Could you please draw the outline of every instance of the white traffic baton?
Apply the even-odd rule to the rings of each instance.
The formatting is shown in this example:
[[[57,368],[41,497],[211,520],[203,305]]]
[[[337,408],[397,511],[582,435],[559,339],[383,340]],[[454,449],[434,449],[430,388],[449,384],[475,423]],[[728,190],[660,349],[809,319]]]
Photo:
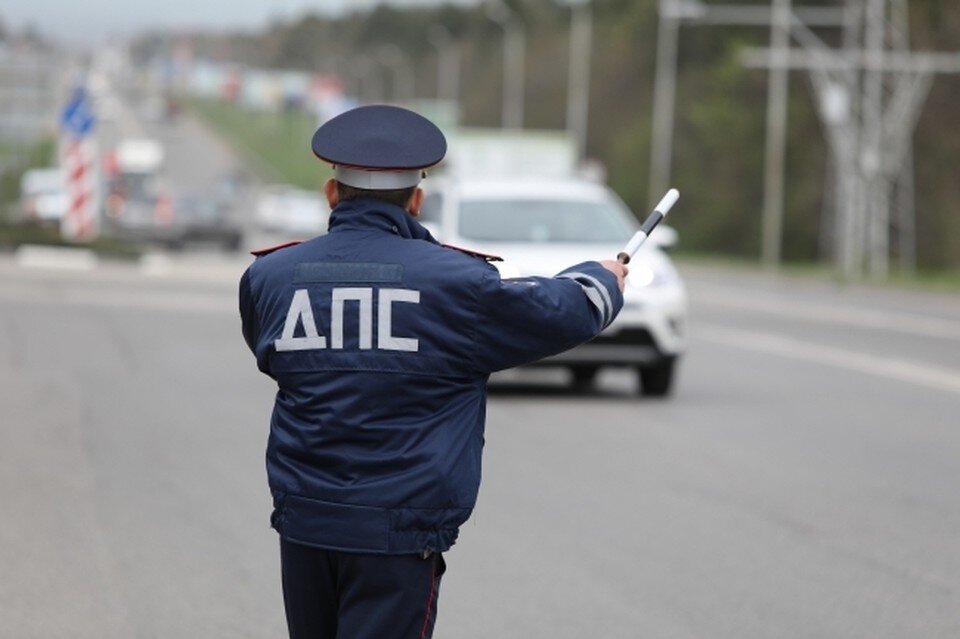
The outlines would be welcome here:
[[[617,260],[622,264],[628,264],[639,249],[654,229],[667,214],[679,198],[679,194],[678,190],[673,188],[668,191],[642,225],[640,230],[636,232],[625,247],[617,256]]]

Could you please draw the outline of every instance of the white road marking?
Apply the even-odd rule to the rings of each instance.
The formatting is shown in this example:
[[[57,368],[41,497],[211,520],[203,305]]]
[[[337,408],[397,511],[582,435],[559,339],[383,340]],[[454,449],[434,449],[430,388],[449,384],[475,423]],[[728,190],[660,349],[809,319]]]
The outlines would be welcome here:
[[[854,326],[860,328],[878,329],[923,336],[960,341],[960,322],[908,313],[901,313],[854,307],[849,305],[841,306],[801,303],[784,299],[759,299],[755,296],[739,295],[731,289],[722,291],[698,292],[692,296],[692,303],[740,309],[820,323]]]
[[[726,346],[801,360],[927,387],[960,395],[960,370],[931,365],[911,360],[885,357],[798,340],[780,334],[741,330],[713,324],[698,323],[692,334],[696,338]]]

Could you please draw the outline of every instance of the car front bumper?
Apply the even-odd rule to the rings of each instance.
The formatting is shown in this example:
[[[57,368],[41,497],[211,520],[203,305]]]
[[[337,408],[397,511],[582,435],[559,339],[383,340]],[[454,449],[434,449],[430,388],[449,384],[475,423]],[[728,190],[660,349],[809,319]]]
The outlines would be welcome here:
[[[539,365],[587,366],[653,366],[665,361],[675,359],[683,353],[686,347],[686,331],[687,303],[685,291],[679,286],[647,291],[642,295],[628,296],[623,309],[613,323],[594,339],[570,350],[539,361]]]

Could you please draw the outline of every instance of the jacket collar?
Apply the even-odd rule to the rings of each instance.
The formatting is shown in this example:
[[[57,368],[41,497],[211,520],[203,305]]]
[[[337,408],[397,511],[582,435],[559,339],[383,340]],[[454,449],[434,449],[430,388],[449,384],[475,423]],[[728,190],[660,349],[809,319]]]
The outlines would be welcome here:
[[[434,244],[438,243],[426,228],[420,224],[402,207],[380,200],[365,198],[361,198],[341,202],[330,212],[329,231],[346,230],[377,230],[398,235],[405,238],[426,240]]]

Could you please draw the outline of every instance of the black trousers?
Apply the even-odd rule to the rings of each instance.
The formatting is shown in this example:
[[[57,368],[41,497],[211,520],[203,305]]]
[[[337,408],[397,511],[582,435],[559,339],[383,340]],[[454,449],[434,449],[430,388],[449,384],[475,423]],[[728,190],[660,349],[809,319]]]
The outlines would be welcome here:
[[[445,564],[441,554],[435,552],[424,558],[418,555],[402,555],[396,556],[348,553],[315,548],[281,539],[281,559],[283,594],[290,639],[427,639],[431,637],[436,618],[439,587]]]

